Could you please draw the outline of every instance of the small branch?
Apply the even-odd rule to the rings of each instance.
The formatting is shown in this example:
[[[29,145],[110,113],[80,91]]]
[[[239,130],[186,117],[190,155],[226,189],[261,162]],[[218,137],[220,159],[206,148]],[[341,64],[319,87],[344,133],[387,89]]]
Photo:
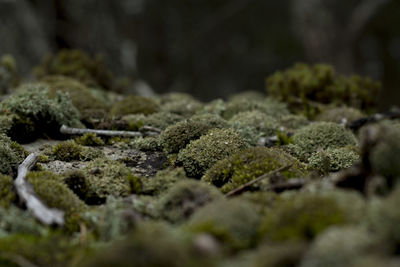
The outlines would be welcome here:
[[[38,219],[41,223],[49,225],[53,224],[64,225],[64,212],[56,209],[52,209],[43,204],[39,198],[36,195],[31,184],[26,180],[26,176],[28,172],[36,163],[38,159],[38,155],[36,153],[32,153],[19,165],[18,170],[18,175],[14,183],[17,193],[20,199],[24,201],[28,209],[33,213],[34,217]]]
[[[141,132],[152,132],[160,134],[162,131],[161,129],[149,126],[143,126],[138,130]]]
[[[160,132],[151,131],[147,132],[131,131],[125,131],[103,130],[87,129],[79,128],[72,128],[65,125],[61,125],[60,132],[64,134],[75,135],[82,135],[88,133],[93,133],[102,136],[110,136],[131,137],[139,137],[153,135],[158,135],[159,133]],[[158,130],[161,132],[161,130],[157,129]],[[146,130],[147,128],[143,129]]]
[[[347,128],[351,129],[352,131],[356,131],[360,129],[362,127],[367,124],[378,122],[387,119],[396,119],[400,118],[400,111],[399,107],[394,109],[383,113],[378,113],[371,115],[372,116],[362,118],[351,122],[347,124]]]
[[[240,193],[252,185],[262,180],[270,177],[275,175],[292,167],[292,163],[288,165],[284,166],[275,170],[260,176],[255,179],[250,181],[243,185],[225,194],[225,197],[229,197]]]

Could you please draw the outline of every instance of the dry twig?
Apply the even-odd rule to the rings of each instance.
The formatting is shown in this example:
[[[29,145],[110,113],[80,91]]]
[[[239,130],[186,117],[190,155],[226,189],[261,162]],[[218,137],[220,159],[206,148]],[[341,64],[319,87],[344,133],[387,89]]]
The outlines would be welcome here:
[[[142,128],[147,131],[142,132],[138,131],[125,131],[105,130],[87,129],[79,128],[75,128],[69,127],[65,125],[62,125],[61,129],[60,127],[60,132],[64,134],[75,135],[80,135],[88,133],[93,133],[102,136],[110,136],[131,137],[139,137],[153,135],[157,135],[162,131],[160,130],[155,128],[151,128],[151,129],[147,126]]]

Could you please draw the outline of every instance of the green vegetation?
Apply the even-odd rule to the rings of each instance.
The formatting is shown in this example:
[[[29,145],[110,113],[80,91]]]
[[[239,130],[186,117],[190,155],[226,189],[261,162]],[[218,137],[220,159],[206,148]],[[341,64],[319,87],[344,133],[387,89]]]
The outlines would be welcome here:
[[[0,94],[4,94],[12,90],[9,90],[18,86],[19,80],[17,72],[17,68],[15,60],[11,55],[5,55],[1,56],[0,61]]]
[[[13,185],[13,181],[12,177],[5,175],[1,175],[0,173],[0,208],[8,208],[11,204],[15,202],[17,198],[15,190]]]
[[[154,113],[156,113],[159,109],[157,102],[150,98],[139,96],[133,95],[129,95],[131,96],[126,96],[125,98],[118,102],[113,106],[111,110],[111,114],[114,116],[121,116],[131,114],[142,114],[146,115]]]
[[[180,115],[187,118],[193,115],[202,108],[203,104],[188,94],[175,92],[176,93],[171,93],[161,96],[161,112],[168,112]]]
[[[82,148],[80,145],[76,144],[76,142],[72,140],[68,141],[62,142],[54,146],[54,147],[52,152],[57,160],[65,161],[69,161],[78,160],[81,158]]]
[[[191,142],[183,149],[178,153],[177,164],[182,165],[184,168],[188,177],[194,177],[199,178],[213,165],[218,161],[246,148],[246,144],[239,134],[230,129],[214,129],[198,139]]]
[[[158,171],[155,177],[147,178],[143,178],[143,187],[141,193],[149,195],[158,195],[166,191],[175,185],[179,181],[188,179],[185,172],[182,168],[169,168],[164,170]]]
[[[102,146],[105,144],[103,140],[95,134],[93,133],[86,133],[80,137],[76,138],[76,143],[85,146]]]
[[[315,120],[319,121],[334,122],[340,124],[347,123],[361,118],[365,116],[360,110],[351,107],[343,106],[341,107],[329,107],[322,110],[321,113],[316,116]]]
[[[352,149],[348,147],[343,147],[341,148],[329,148],[325,150],[319,150],[313,153],[308,160],[311,167],[316,169],[324,173],[333,172],[348,168],[361,160],[359,154]]]
[[[3,134],[0,134],[0,173],[2,174],[11,175],[15,173],[17,169],[17,165],[21,163],[26,156],[26,152],[21,145],[15,142],[11,141],[11,139]]]
[[[281,173],[285,178],[300,177],[306,176],[307,171],[303,165],[297,160],[285,152],[278,149],[271,149],[263,147],[254,147],[239,152],[219,161],[209,169],[202,178],[203,181],[214,185],[220,188],[222,192],[226,193],[262,175],[284,166],[289,165],[293,166]],[[264,179],[262,183],[266,185],[269,184],[268,179]],[[254,186],[258,187],[261,185],[256,185]]]

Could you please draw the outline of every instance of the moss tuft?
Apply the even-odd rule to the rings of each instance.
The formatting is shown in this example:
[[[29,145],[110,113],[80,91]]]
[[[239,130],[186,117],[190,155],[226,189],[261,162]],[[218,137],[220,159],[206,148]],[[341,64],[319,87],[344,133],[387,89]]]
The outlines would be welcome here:
[[[246,144],[239,134],[230,129],[214,129],[198,139],[193,141],[178,153],[177,163],[182,165],[184,168],[188,177],[195,177],[199,178],[213,165],[218,161],[242,150],[246,148]]]
[[[113,106],[111,110],[111,114],[114,116],[122,116],[130,114],[141,114],[148,115],[154,113],[156,113],[159,109],[157,102],[150,98],[145,97],[141,96],[132,95],[128,96],[127,96],[122,100],[118,102]]]
[[[105,144],[103,140],[95,134],[93,133],[86,133],[80,137],[76,138],[76,143],[85,146],[104,146],[104,144]]]
[[[319,150],[313,153],[308,160],[311,167],[318,170],[323,173],[334,172],[351,167],[351,166],[360,161],[360,157],[358,153],[352,149],[348,147],[343,147],[341,148],[329,148],[325,150]]]
[[[0,175],[0,208],[9,208],[11,204],[15,202],[17,198],[13,183],[13,178],[10,176],[4,175]]]
[[[298,158],[303,161],[307,162],[309,157],[315,152],[319,149],[325,150],[329,148],[333,149],[342,147],[347,146],[355,146],[357,143],[355,136],[351,132],[347,130],[342,126],[335,123],[323,122],[318,122],[302,128],[295,133],[293,137],[293,144],[288,145],[292,147],[293,151]]]
[[[164,170],[158,171],[155,177],[145,178],[142,179],[143,185],[142,190],[142,194],[151,195],[159,195],[166,191],[179,181],[188,179],[183,168],[170,168]]]
[[[27,153],[22,146],[15,142],[11,141],[11,139],[3,134],[0,134],[0,174],[13,175],[16,171],[18,166],[24,159]]]
[[[157,204],[157,208],[161,217],[173,223],[180,223],[188,219],[193,213],[197,209],[209,202],[216,200],[222,196],[215,187],[211,186],[199,181],[190,179],[185,179],[178,182],[171,188],[163,194]]]
[[[285,152],[278,149],[271,149],[263,147],[257,147],[253,148],[250,148],[232,155],[232,156],[219,161],[206,172],[202,179],[204,181],[221,188],[221,191],[225,193],[230,191],[264,174],[284,166],[292,164],[293,166],[282,174],[285,178],[304,177],[307,172],[302,164],[297,160]],[[269,184],[267,179],[262,182],[264,184]]]
[[[281,117],[279,120],[279,122],[281,130],[289,132],[293,132],[301,128],[310,124],[310,123],[306,117],[302,115],[295,115],[289,114],[291,115],[286,115]]]
[[[77,144],[76,142],[72,140],[68,140],[60,143],[54,146],[52,152],[56,159],[62,161],[71,161],[78,160],[81,158],[83,149],[81,145]]]
[[[168,112],[180,115],[187,118],[193,115],[202,108],[203,104],[188,94],[182,93],[174,92],[161,96],[161,105],[160,109],[164,112]]]

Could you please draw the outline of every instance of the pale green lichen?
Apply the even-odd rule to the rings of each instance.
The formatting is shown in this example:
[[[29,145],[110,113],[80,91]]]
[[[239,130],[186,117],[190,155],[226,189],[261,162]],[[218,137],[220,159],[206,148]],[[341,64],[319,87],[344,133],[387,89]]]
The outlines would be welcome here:
[[[202,178],[202,180],[221,188],[221,191],[225,193],[230,191],[262,175],[284,166],[292,166],[281,174],[287,179],[295,177],[304,177],[307,173],[305,166],[288,154],[278,149],[271,149],[263,147],[256,147],[244,150],[218,162],[208,170]],[[265,179],[262,183],[265,187],[269,184],[268,179]],[[256,188],[260,187],[260,184],[255,184]]]
[[[349,147],[343,147],[341,148],[329,148],[325,150],[319,150],[313,153],[308,160],[309,164],[311,167],[320,171],[323,173],[334,172],[344,169],[348,168],[359,162],[360,162],[360,157],[358,153],[353,149]]]
[[[296,156],[303,161],[307,162],[309,157],[315,152],[319,149],[325,150],[329,148],[338,148],[346,146],[353,146],[357,145],[357,141],[354,135],[349,131],[339,124],[326,122],[318,122],[302,128],[295,133],[293,137],[293,144],[289,145]]]
[[[246,148],[247,146],[245,142],[238,133],[230,129],[214,129],[198,139],[193,141],[178,153],[177,163],[183,166],[188,176],[200,178],[207,170],[218,161],[242,150]]]
[[[180,223],[186,220],[200,207],[221,197],[222,196],[215,187],[211,186],[199,181],[191,179],[185,179],[178,182],[171,188],[161,196],[157,204],[157,208],[161,217],[173,223]]]

